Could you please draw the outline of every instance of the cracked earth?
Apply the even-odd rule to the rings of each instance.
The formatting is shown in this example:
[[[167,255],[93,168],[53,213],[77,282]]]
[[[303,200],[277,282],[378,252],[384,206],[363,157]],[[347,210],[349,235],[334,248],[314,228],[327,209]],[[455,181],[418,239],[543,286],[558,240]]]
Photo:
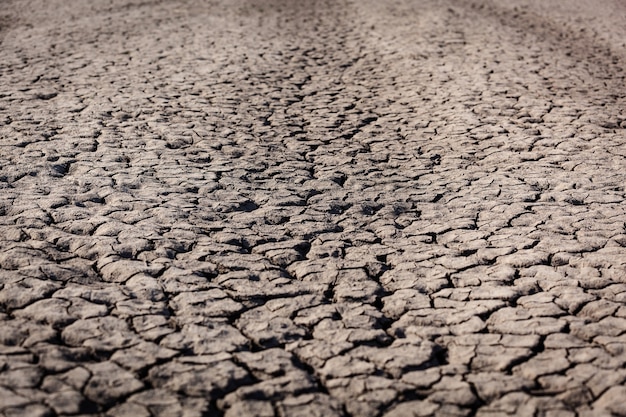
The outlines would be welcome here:
[[[557,2],[468,0],[313,0],[31,1],[3,0],[0,16],[0,416],[352,416],[356,417],[449,416],[626,416],[626,45],[626,5],[618,0]]]

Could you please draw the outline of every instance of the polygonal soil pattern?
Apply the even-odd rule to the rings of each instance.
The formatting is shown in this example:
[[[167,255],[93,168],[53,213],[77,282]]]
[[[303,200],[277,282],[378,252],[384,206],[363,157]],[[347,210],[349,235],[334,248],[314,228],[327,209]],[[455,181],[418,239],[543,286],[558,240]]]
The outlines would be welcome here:
[[[0,16],[0,416],[387,416],[626,416],[626,45],[626,5],[618,0],[556,2],[475,0],[174,0],[3,1]]]

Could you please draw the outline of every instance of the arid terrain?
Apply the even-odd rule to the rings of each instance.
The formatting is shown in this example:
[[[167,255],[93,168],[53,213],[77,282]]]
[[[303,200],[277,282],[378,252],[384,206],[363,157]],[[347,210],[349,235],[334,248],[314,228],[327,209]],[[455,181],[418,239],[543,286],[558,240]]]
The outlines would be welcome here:
[[[171,417],[327,417],[494,416],[565,417],[626,416],[626,3],[621,0],[520,1],[473,0],[0,0],[0,417],[86,416]]]

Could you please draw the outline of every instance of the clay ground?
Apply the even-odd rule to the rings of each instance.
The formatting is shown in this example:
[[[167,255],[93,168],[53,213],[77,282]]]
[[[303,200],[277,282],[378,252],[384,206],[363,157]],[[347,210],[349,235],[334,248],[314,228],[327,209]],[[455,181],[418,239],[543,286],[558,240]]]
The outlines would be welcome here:
[[[0,0],[0,416],[325,416],[379,417],[426,416],[625,416],[626,410],[626,4],[621,0],[522,1],[468,0],[73,0]]]

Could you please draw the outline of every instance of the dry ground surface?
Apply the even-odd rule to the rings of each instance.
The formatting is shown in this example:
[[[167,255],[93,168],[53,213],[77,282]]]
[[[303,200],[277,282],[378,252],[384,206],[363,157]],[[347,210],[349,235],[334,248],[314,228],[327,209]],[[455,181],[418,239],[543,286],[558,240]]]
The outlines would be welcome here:
[[[0,416],[356,416],[626,416],[626,46],[626,4],[620,0],[554,2],[469,0],[174,0],[170,1],[108,0],[1,0],[0,15]]]

